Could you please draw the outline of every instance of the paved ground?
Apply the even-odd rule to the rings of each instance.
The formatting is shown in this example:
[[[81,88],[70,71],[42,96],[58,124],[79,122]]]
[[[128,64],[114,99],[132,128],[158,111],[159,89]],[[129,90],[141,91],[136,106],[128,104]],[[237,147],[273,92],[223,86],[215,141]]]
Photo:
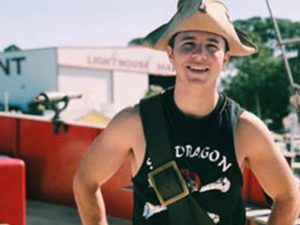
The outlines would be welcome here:
[[[80,225],[80,222],[77,210],[75,208],[42,202],[38,201],[34,201],[28,200],[27,203],[27,221],[26,225]],[[118,219],[119,218],[109,217],[109,225],[131,225],[130,221]]]

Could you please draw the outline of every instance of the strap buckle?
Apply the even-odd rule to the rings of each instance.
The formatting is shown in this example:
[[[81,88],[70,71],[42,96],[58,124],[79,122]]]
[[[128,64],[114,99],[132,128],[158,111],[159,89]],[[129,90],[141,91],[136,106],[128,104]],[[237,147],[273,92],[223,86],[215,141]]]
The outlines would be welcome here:
[[[175,161],[171,161],[163,165],[148,173],[148,180],[150,184],[154,189],[159,201],[163,206],[167,206],[189,195],[189,190],[185,181]]]

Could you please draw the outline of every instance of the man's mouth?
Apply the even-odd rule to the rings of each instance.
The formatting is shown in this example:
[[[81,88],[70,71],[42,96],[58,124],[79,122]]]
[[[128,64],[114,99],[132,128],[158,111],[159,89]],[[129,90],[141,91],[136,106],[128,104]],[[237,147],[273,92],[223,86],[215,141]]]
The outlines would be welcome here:
[[[191,70],[195,72],[199,72],[203,73],[204,72],[208,72],[209,70],[209,68],[208,67],[200,66],[187,66],[188,69]]]

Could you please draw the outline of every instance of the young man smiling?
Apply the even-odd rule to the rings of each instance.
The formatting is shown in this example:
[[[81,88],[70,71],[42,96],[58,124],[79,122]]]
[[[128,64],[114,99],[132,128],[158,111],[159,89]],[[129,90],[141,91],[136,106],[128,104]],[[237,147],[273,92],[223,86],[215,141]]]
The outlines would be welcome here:
[[[283,157],[275,147],[267,127],[254,115],[242,109],[236,102],[217,92],[217,82],[224,66],[228,62],[230,55],[241,56],[251,55],[257,51],[256,47],[250,42],[246,35],[233,26],[229,19],[228,11],[220,0],[181,0],[178,4],[178,10],[170,21],[149,34],[145,39],[145,45],[160,50],[166,51],[176,71],[176,83],[174,87],[157,96],[142,101],[139,105],[125,109],[115,116],[103,133],[96,139],[83,160],[74,180],[74,191],[83,225],[106,225],[105,208],[99,187],[115,173],[129,155],[132,160],[132,172],[134,188],[134,225],[163,225],[192,224],[245,225],[245,211],[241,195],[243,166],[247,165],[252,169],[264,189],[273,199],[272,211],[268,225],[293,225],[299,211],[299,191],[292,173]],[[170,155],[170,162],[161,163],[160,158],[164,159],[165,155]],[[152,149],[156,142],[167,148]],[[154,105],[153,98],[163,104]],[[169,191],[173,193],[175,188],[176,195],[168,196]],[[162,119],[162,123],[156,122]]]

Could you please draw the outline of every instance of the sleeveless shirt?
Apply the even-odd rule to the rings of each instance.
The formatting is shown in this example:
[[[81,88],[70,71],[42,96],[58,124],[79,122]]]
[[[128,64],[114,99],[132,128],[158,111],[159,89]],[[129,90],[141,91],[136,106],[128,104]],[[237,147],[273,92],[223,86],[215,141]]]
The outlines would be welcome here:
[[[241,172],[236,159],[234,144],[234,134],[237,121],[242,110],[236,102],[229,98],[221,94],[217,104],[213,111],[207,116],[199,118],[189,116],[181,112],[176,105],[173,97],[174,89],[169,89],[160,96],[163,101],[165,117],[171,144],[173,151],[172,153],[186,181],[191,193],[200,205],[208,214],[215,224],[222,225],[245,225],[245,211],[241,192],[243,181]],[[148,182],[147,174],[154,169],[146,145],[146,151],[143,163],[137,174],[132,178],[134,194],[134,206],[133,225],[169,225],[169,215],[166,207],[160,205],[153,189]],[[155,124],[155,114],[152,119]],[[143,130],[147,129],[143,123]],[[141,115],[142,121],[144,120],[143,115]]]

